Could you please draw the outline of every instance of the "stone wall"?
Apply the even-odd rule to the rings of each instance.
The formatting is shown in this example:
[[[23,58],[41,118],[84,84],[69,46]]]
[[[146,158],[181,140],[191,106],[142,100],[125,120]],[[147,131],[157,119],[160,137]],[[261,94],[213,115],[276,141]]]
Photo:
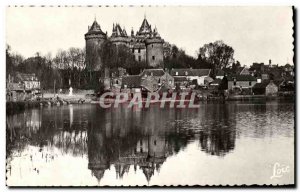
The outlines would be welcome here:
[[[86,39],[86,56],[87,68],[93,70],[97,71],[101,69],[102,65],[101,56],[100,58],[99,51],[100,51],[102,46],[105,41],[105,39],[97,38],[90,38]]]
[[[139,57],[140,57],[140,61],[146,61],[146,48],[135,48],[134,50],[134,54],[133,52],[136,61],[139,61]]]
[[[163,62],[163,44],[161,43],[152,43],[147,45],[147,63],[149,66],[156,67],[160,66]]]

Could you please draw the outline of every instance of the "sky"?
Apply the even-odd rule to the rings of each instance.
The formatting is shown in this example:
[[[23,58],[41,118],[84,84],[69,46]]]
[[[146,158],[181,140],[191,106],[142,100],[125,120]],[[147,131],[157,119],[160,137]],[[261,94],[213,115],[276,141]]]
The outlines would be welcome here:
[[[187,54],[196,57],[197,51],[202,45],[218,40],[222,40],[234,49],[234,58],[244,65],[250,66],[254,62],[261,62],[268,63],[270,58],[273,64],[285,65],[287,63],[293,64],[293,31],[292,8],[276,6],[270,7],[227,7],[223,6],[217,7],[210,7],[158,6],[130,7],[126,6],[122,7],[108,7],[104,6],[100,7],[59,7],[55,6],[53,7],[8,7],[6,10],[6,43],[9,44],[13,52],[17,52],[25,57],[33,56],[37,51],[44,55],[50,53],[53,57],[59,49],[67,49],[71,47],[76,47],[83,48],[85,45],[84,35],[88,29],[88,25],[92,25],[95,18],[100,25],[103,31],[111,35],[113,23],[118,22],[130,35],[131,27],[136,32],[139,28],[145,16],[152,28],[156,26],[159,33],[164,40],[185,50]]]

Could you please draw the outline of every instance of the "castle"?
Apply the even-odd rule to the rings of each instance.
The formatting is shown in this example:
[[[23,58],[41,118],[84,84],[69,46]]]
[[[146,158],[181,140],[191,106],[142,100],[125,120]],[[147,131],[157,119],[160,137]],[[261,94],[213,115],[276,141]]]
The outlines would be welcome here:
[[[100,55],[98,54],[101,47],[105,41],[109,41],[118,46],[123,45],[127,47],[131,51],[134,56],[135,60],[139,62],[146,62],[147,66],[152,67],[162,67],[164,58],[170,51],[170,44],[164,41],[160,36],[158,32],[156,26],[152,31],[152,28],[145,17],[138,31],[134,34],[133,28],[131,31],[130,37],[124,28],[122,29],[118,23],[113,25],[112,33],[110,37],[108,37],[107,32],[105,33],[102,31],[100,26],[95,19],[92,26],[88,26],[88,31],[85,35],[86,44],[86,48],[87,68],[94,71],[99,71],[102,65],[102,61]]]

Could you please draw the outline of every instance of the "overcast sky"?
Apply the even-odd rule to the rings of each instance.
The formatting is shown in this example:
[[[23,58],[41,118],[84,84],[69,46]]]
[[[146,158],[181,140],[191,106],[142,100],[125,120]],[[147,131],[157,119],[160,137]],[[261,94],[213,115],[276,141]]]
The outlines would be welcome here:
[[[26,57],[32,56],[37,52],[44,54],[51,53],[53,57],[58,49],[67,49],[71,47],[78,47],[83,48],[85,45],[84,35],[88,29],[88,25],[92,25],[95,15],[103,31],[111,34],[113,22],[117,22],[126,29],[129,35],[132,27],[135,32],[139,29],[145,14],[149,23],[153,28],[156,26],[161,36],[164,40],[176,45],[185,50],[188,55],[195,56],[198,49],[204,44],[218,40],[222,40],[227,44],[233,47],[235,51],[234,57],[244,65],[250,65],[254,62],[263,62],[267,63],[270,58],[273,63],[282,65],[288,62],[292,64],[293,54],[293,34],[292,7],[60,7],[49,7],[45,8],[39,7],[28,7],[24,8],[20,7],[11,7],[7,8],[6,29],[6,43],[10,45],[13,51],[21,54]]]

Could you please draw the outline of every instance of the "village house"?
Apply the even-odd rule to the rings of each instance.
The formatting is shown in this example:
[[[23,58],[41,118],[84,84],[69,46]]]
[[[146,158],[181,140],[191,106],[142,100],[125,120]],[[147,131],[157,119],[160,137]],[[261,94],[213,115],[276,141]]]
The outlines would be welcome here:
[[[211,78],[210,77],[211,69],[172,69],[170,73],[174,78],[175,84],[179,84],[181,86],[186,86],[193,81],[193,80],[197,82],[198,85],[202,86],[206,86],[211,82],[214,80]]]
[[[169,87],[171,90],[174,86],[174,79],[170,74],[166,72],[162,69],[146,69],[140,74],[141,78],[141,86],[145,88],[151,92],[156,91],[163,85],[166,87]]]
[[[124,90],[127,90],[131,92],[131,91],[136,92],[140,92],[141,88],[141,76],[139,75],[127,75],[129,76],[124,76],[122,79],[122,84],[121,88]]]
[[[13,78],[13,82],[15,82],[19,83],[24,84],[24,87],[25,91],[29,91],[33,92],[34,91],[39,91],[40,89],[40,82],[36,75],[34,73],[30,74],[22,73],[17,72],[15,76]]]
[[[277,96],[278,92],[278,86],[272,81],[274,80],[265,80],[260,83],[256,83],[253,87],[252,89],[253,93],[253,94],[258,95],[275,96]]]
[[[169,89],[173,89],[174,87],[174,79],[170,74],[166,72],[162,69],[144,69],[143,72],[138,75],[133,75],[123,76],[122,79],[122,87],[121,85],[122,91],[124,91],[130,89],[131,89],[130,92],[138,92],[142,91],[153,92],[158,91],[159,88],[163,86],[168,88]]]
[[[239,74],[242,75],[250,75],[250,72],[248,68],[247,67],[243,67],[240,72]]]
[[[228,87],[229,91],[231,89],[237,88],[244,89],[252,88],[257,82],[256,78],[250,75],[229,75],[228,77],[227,75]]]
[[[222,81],[223,77],[224,79],[225,73],[222,69],[218,69],[216,73],[216,77],[215,78],[217,79],[221,79]]]
[[[10,101],[22,101],[27,99],[31,99],[34,95],[40,92],[40,82],[34,73],[33,74],[29,74],[21,73],[17,72],[15,75],[11,76],[9,75],[7,83],[7,100]]]

